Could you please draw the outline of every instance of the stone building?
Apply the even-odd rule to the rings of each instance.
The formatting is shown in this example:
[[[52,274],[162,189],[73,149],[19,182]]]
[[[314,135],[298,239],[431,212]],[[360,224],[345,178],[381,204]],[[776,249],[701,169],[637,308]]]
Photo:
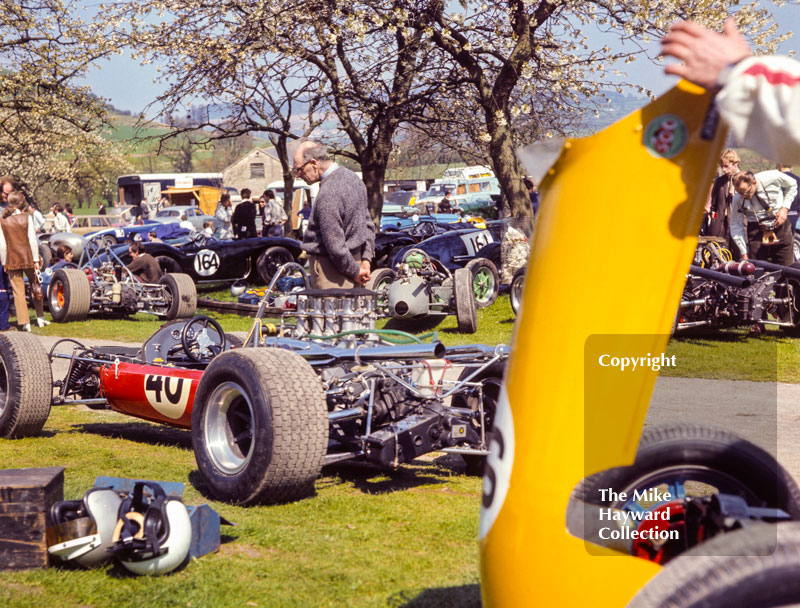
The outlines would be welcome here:
[[[266,188],[269,183],[283,179],[281,166],[273,148],[258,148],[251,151],[234,163],[223,170],[223,183],[227,186],[231,186],[240,191],[244,188],[249,188],[255,197],[260,196]]]

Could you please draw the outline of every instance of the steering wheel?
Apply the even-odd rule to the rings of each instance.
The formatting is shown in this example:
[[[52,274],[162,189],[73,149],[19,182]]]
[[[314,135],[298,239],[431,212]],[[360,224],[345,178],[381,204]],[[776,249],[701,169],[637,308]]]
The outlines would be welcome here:
[[[225,350],[226,342],[225,334],[218,322],[208,316],[200,315],[194,317],[185,325],[181,334],[181,345],[188,358],[193,361],[200,363],[208,361]],[[210,325],[212,331],[208,330]]]
[[[199,246],[203,246],[207,242],[207,238],[205,234],[201,232],[193,232],[189,234],[188,239],[189,243],[195,244]]]

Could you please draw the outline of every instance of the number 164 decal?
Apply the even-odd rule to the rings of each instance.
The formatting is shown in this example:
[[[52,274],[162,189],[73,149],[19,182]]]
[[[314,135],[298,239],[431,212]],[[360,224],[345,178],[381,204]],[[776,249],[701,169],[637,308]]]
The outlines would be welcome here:
[[[198,275],[203,276],[209,276],[214,274],[220,269],[220,259],[217,253],[214,251],[206,249],[201,249],[196,255],[194,262],[194,268]]]

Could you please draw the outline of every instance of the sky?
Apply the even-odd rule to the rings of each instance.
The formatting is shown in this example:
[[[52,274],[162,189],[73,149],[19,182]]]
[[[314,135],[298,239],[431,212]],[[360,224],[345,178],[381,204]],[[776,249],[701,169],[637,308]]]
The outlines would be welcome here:
[[[162,86],[153,82],[158,74],[154,65],[141,66],[125,54],[102,62],[88,74],[84,82],[90,86],[95,94],[108,99],[119,110],[128,110],[135,114],[142,112],[156,97]],[[643,57],[634,62],[618,68],[628,74],[626,81],[639,84],[659,95],[674,85],[677,81],[676,77],[666,76],[663,72],[663,64],[656,64]],[[794,25],[800,24],[800,1],[788,2],[781,8],[768,3],[777,18],[781,32],[792,31]],[[800,33],[793,36],[779,48],[779,53],[788,54],[793,50],[800,59]],[[590,40],[597,43],[598,48],[607,43],[612,49],[620,49],[619,42],[613,37],[605,36],[598,32],[590,35]],[[648,48],[648,55],[654,58],[657,54],[659,47],[658,42],[653,42]],[[160,112],[158,108],[147,110],[147,116],[154,117]]]

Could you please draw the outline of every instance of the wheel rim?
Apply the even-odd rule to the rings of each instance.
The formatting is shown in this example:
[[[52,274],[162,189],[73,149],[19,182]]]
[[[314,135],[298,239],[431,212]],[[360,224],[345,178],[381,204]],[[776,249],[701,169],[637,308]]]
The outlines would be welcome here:
[[[517,310],[522,296],[522,286],[523,282],[520,280],[514,282],[512,286],[511,293],[512,305],[516,311]]]
[[[0,418],[4,413],[7,405],[8,397],[8,375],[4,364],[2,360],[0,360]]]
[[[706,466],[682,464],[668,467],[651,472],[616,490],[632,497],[634,490],[644,491],[659,487],[661,494],[668,493],[671,498],[657,502],[647,503],[647,497],[636,502],[633,498],[623,501],[618,501],[611,506],[633,514],[642,514],[661,510],[668,506],[679,511],[683,509],[684,499],[690,496],[703,496],[712,493],[702,486],[708,486],[716,493],[734,494],[743,498],[751,505],[765,506],[763,500],[750,487],[731,475]],[[633,544],[633,555],[659,563],[665,563],[675,556],[666,551],[666,546],[656,545],[650,541],[639,540]],[[652,525],[652,520],[640,519],[637,530]],[[700,542],[711,538],[700,530],[695,541]],[[677,526],[684,525],[684,530],[680,537],[688,539],[685,523],[678,522]]]
[[[59,280],[54,282],[51,292],[50,303],[51,310],[60,312],[63,309],[65,300],[63,283]]]
[[[271,280],[272,276],[273,277],[280,267],[289,262],[293,261],[293,257],[284,255],[283,253],[270,255],[267,259],[265,265]]]
[[[236,474],[248,464],[252,455],[252,449],[254,410],[251,402],[246,393],[239,384],[228,381],[221,384],[213,391],[209,398],[205,416],[204,432],[208,454],[217,469],[228,475]]]
[[[473,276],[473,290],[475,294],[476,301],[483,303],[489,300],[493,291],[494,285],[494,281],[492,276],[488,269],[483,268],[477,271]]]

